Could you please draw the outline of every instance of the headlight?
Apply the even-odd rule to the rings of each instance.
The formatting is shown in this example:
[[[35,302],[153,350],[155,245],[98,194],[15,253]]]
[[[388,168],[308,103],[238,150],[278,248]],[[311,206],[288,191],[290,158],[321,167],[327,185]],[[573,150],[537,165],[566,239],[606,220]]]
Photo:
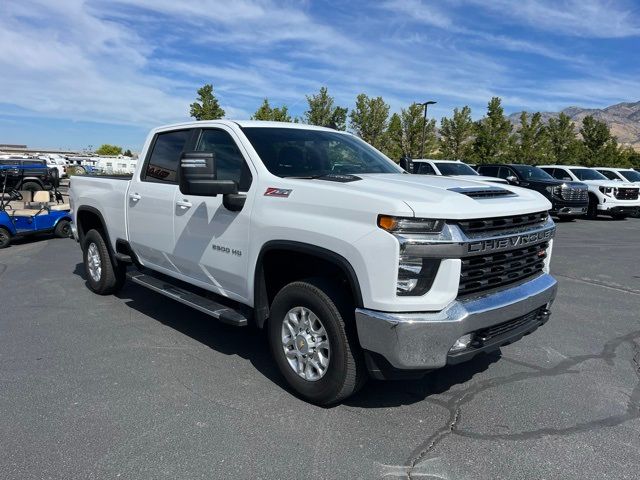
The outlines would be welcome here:
[[[561,196],[562,188],[562,186],[561,185],[558,185],[554,186],[547,186],[546,189],[548,192],[554,196],[559,197]]]
[[[599,189],[602,193],[609,196],[613,195],[615,188],[613,187],[606,187],[600,186]]]
[[[444,220],[407,217],[397,217],[385,215],[379,215],[377,223],[379,227],[391,233],[437,233],[441,231],[444,225]]]
[[[401,255],[399,260],[397,286],[396,290],[397,296],[421,296],[430,290],[440,265],[440,260]]]

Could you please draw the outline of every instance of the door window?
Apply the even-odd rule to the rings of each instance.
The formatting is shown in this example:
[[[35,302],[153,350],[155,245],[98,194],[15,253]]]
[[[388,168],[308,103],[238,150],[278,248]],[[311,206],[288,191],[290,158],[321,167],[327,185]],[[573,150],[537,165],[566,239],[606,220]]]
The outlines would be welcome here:
[[[415,162],[414,165],[414,173],[416,174],[431,175],[436,175],[435,171],[432,166],[428,163],[420,162]]]
[[[222,180],[231,180],[238,183],[238,190],[242,192],[248,191],[252,181],[251,173],[243,156],[232,137],[226,131],[217,129],[203,129],[196,147],[197,151],[209,152],[214,154],[216,165],[217,179]]]
[[[490,176],[494,177],[498,177],[498,173],[499,167],[493,166],[481,166],[478,168],[478,172],[482,175]]]
[[[144,181],[177,184],[177,170],[180,157],[191,134],[191,130],[180,130],[157,134],[149,160],[146,167]]]
[[[618,176],[614,172],[606,170],[599,170],[597,171],[606,177],[611,180],[620,180]]]

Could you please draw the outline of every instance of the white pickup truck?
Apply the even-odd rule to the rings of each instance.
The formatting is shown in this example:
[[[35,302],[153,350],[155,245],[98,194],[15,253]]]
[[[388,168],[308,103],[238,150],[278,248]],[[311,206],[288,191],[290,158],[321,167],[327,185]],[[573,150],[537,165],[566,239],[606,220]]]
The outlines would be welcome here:
[[[126,278],[233,325],[265,327],[274,359],[288,384],[303,398],[322,405],[338,402],[356,391],[368,376],[379,378],[414,375],[465,360],[521,338],[547,322],[558,285],[548,272],[555,227],[547,212],[552,205],[537,192],[511,186],[493,185],[447,177],[408,175],[384,155],[351,134],[300,124],[222,120],[187,123],[154,129],[148,137],[132,180],[84,176],[72,178],[70,194],[74,220],[73,231],[82,248],[88,286],[97,294],[110,294],[121,288]]]

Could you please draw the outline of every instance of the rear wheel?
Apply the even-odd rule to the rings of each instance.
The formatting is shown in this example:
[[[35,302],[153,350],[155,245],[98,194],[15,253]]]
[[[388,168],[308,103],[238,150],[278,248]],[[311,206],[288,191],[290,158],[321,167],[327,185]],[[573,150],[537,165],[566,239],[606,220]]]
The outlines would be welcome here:
[[[54,233],[56,237],[63,238],[69,238],[71,235],[71,225],[69,220],[63,219],[58,222],[55,228]]]
[[[273,356],[280,371],[288,383],[300,396],[313,403],[320,405],[327,405],[339,402],[356,392],[367,378],[361,350],[357,342],[355,328],[349,317],[354,315],[351,303],[328,282],[318,279],[310,279],[292,283],[282,288],[273,300],[268,326],[268,337]]]
[[[124,267],[118,264],[113,264],[110,257],[106,243],[100,232],[96,230],[90,230],[84,238],[83,245],[83,257],[87,278],[87,282],[91,290],[100,295],[106,295],[115,293],[121,289],[126,279],[125,275],[126,271]]]
[[[5,248],[9,246],[11,240],[11,236],[9,231],[5,228],[4,227],[0,227],[0,249]]]

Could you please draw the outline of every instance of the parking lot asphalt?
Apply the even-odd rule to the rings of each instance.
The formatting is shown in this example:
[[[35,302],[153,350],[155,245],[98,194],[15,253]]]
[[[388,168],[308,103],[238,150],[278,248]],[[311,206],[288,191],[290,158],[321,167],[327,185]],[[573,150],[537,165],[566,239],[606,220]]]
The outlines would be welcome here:
[[[100,297],[86,289],[79,247],[71,239],[26,240],[0,252],[0,479],[200,479],[229,478],[600,479],[638,479],[640,468],[640,219],[559,222],[551,270],[561,284],[551,320],[536,332],[494,354],[482,356],[469,363],[438,370],[418,381],[372,382],[345,403],[328,409],[311,406],[288,393],[272,362],[261,332],[224,326],[191,309],[129,282],[118,296]]]

